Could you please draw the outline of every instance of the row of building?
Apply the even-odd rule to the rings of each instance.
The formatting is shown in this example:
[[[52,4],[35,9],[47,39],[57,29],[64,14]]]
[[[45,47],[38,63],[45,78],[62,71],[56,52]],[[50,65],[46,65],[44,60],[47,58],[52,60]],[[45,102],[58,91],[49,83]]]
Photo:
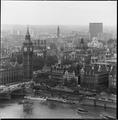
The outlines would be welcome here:
[[[78,84],[79,84],[84,87],[92,89],[97,89],[98,87],[101,88],[102,86],[106,88],[113,87],[117,88],[116,87],[115,82],[116,84],[116,70],[115,70],[113,65],[110,64],[110,66],[113,70],[112,71],[114,72],[110,72],[110,71],[106,69],[110,69],[106,66],[105,66],[102,68],[102,66],[100,62],[98,65],[91,66],[91,63],[94,64],[98,62],[99,61],[98,58],[91,62],[91,58],[94,57],[98,56],[97,52],[101,51],[100,50],[98,46],[96,49],[96,44],[95,40],[91,43],[95,43],[93,47],[89,51],[88,48],[84,42],[83,39],[81,39],[79,48],[75,49],[70,49],[71,46],[66,48],[68,49],[63,51],[58,50],[59,55],[58,59],[63,58],[61,59],[72,60],[76,60],[76,62],[80,62],[80,65],[81,63],[83,67],[82,70],[78,76]],[[31,42],[30,37],[29,31],[28,30],[26,36],[25,40],[26,39],[23,45],[23,65],[18,65],[17,61],[14,65],[7,66],[7,68],[5,68],[3,67],[0,71],[1,76],[0,81],[1,84],[5,84],[9,83],[16,82],[24,80],[24,78],[27,79],[27,80],[32,78],[33,69],[32,68],[32,57],[34,50],[32,49],[40,49],[43,51],[47,50],[46,46],[46,42],[45,40],[43,41],[38,40],[33,43]],[[94,53],[96,50],[96,54],[94,54]],[[99,56],[101,56],[101,52]],[[116,68],[116,63],[115,66]],[[95,67],[97,66],[98,68]],[[62,56],[61,54],[62,52]],[[59,38],[59,35],[58,36]],[[111,74],[112,73],[114,74]]]
[[[8,68],[4,68],[0,69],[0,84],[6,85],[7,84],[21,82],[23,81],[23,65],[21,64],[16,63],[18,62],[13,63],[15,64],[9,63],[9,66],[8,63],[6,67]]]

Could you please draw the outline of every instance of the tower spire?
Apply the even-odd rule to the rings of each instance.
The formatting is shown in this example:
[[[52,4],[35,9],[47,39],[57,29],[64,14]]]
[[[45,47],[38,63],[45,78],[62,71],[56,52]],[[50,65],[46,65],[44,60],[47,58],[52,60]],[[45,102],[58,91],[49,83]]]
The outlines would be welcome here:
[[[60,29],[58,25],[57,30],[57,36],[59,39],[60,35]]]
[[[26,40],[30,40],[30,35],[29,30],[29,26],[27,26],[27,30],[25,38]]]
[[[29,26],[27,26],[27,33],[25,34],[29,35]]]
[[[27,81],[32,79],[33,77],[33,44],[30,38],[29,27],[27,27],[26,31],[25,40],[23,44],[23,75],[24,81]]]

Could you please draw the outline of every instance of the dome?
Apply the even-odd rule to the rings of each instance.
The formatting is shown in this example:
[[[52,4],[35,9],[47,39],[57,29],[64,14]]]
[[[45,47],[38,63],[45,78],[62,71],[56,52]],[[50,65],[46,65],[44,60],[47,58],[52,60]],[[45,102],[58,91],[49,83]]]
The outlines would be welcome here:
[[[99,40],[95,37],[94,37],[91,42],[88,43],[88,47],[98,48],[102,48],[103,47],[103,43],[98,41]]]

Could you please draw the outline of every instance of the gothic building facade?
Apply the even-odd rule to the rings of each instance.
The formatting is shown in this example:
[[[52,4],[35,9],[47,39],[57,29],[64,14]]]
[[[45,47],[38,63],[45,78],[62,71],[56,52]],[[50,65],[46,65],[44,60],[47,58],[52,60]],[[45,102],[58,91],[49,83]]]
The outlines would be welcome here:
[[[22,51],[23,49],[23,67],[24,74],[23,77],[24,75],[23,79],[24,77],[24,81],[28,81],[32,79],[33,77],[33,61],[32,63],[33,59],[33,44],[30,37],[29,30],[27,27],[27,32],[25,38],[25,42],[24,40]]]
[[[15,62],[10,62],[10,60],[4,60],[4,62],[1,61],[3,60],[0,61],[1,65],[0,72],[0,83],[1,85],[5,85],[7,84],[20,82],[27,81],[31,80],[33,77],[33,67],[32,63],[33,57],[33,46],[30,38],[29,29],[27,29],[27,34],[26,32],[25,40],[23,44],[22,50],[23,64],[19,64],[17,61],[17,58]]]

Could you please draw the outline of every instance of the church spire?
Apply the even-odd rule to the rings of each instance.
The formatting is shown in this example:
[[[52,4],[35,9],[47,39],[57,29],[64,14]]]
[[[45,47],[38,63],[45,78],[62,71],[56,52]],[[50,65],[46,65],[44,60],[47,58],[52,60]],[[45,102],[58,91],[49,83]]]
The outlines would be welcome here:
[[[29,27],[27,25],[27,31],[25,36],[25,40],[30,40],[30,38]]]
[[[57,30],[57,38],[61,37],[60,36],[60,29],[58,25]]]
[[[29,26],[27,26],[27,35],[29,35]]]

